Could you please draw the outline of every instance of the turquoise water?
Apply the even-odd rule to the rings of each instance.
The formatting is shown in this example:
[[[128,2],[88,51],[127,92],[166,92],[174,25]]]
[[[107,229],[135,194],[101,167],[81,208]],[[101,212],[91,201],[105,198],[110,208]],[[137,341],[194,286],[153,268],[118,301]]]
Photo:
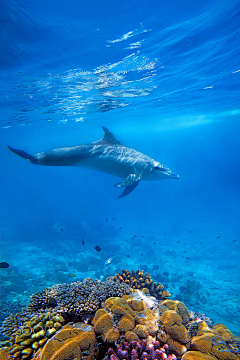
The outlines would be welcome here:
[[[168,289],[174,298],[182,300],[189,309],[203,312],[215,322],[223,322],[235,334],[240,334],[240,279],[239,275],[240,245],[239,219],[240,215],[240,168],[239,164],[240,142],[240,94],[239,1],[180,2],[134,1],[130,3],[117,1],[88,2],[84,5],[72,1],[50,2],[10,1],[2,4],[1,65],[0,199],[1,261],[6,261],[11,266],[1,270],[1,320],[13,309],[27,303],[30,294],[57,283],[90,277],[103,279],[125,269],[143,269]],[[33,154],[59,147],[80,145],[99,140],[103,135],[102,126],[107,127],[124,145],[145,153],[164,164],[181,177],[178,181],[142,181],[131,194],[123,199],[117,199],[122,190],[114,187],[121,179],[107,174],[83,168],[36,166],[10,152],[7,145]],[[115,260],[108,266],[104,266],[105,260],[115,256]],[[94,246],[99,246],[102,250],[98,253]]]

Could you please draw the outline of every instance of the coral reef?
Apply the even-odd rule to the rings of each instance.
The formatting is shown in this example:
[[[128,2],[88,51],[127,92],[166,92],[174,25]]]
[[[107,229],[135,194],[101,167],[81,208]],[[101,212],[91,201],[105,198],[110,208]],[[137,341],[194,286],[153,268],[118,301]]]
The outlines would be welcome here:
[[[153,296],[157,299],[161,300],[167,298],[168,298],[172,295],[166,290],[165,290],[163,285],[159,283],[154,282],[148,273],[144,273],[144,271],[136,270],[136,272],[134,271],[122,270],[122,273],[119,273],[115,275],[112,279],[115,281],[120,283],[124,283],[128,284],[131,288],[136,289],[142,290],[147,293],[148,293],[152,296]]]
[[[117,345],[115,351],[113,348],[109,348],[104,357],[104,360],[120,360],[124,359],[129,360],[131,359],[136,360],[138,359],[143,360],[152,360],[159,359],[175,360],[178,358],[173,354],[169,354],[169,350],[167,344],[161,347],[159,341],[154,341],[148,346],[146,340],[142,340],[141,342],[134,341],[130,342],[125,342]]]
[[[9,345],[0,349],[0,358],[4,360],[68,360],[72,359],[81,360],[93,360],[97,359],[112,360],[159,360],[163,359],[194,360],[240,360],[240,339],[232,334],[227,327],[222,324],[212,325],[210,319],[203,314],[188,311],[185,305],[181,301],[167,299],[160,301],[151,295],[150,290],[143,286],[143,290],[129,288],[131,284],[110,279],[103,283],[97,280],[87,279],[82,282],[75,282],[68,285],[62,284],[54,286],[32,296],[29,306],[18,314],[9,316],[3,323],[2,333],[10,339],[1,345]],[[143,276],[139,271],[136,276]],[[154,283],[152,288],[156,289]]]
[[[62,316],[53,311],[46,312],[35,313],[30,316],[26,316],[25,319],[21,325],[17,327],[8,328],[8,332],[10,336],[10,353],[14,359],[18,358],[23,359],[27,358],[44,345],[47,340],[62,327],[65,321]]]
[[[103,305],[105,309],[100,309],[97,311],[93,320],[95,332],[102,337],[103,341],[111,344],[120,339],[128,341],[133,341],[143,339],[151,340],[151,336],[155,337],[158,330],[158,322],[156,314],[157,309],[153,310],[147,308],[146,304],[142,300],[138,301],[134,299],[134,293],[133,296],[125,296],[121,298],[116,297],[107,299]]]
[[[71,359],[82,360],[91,360],[96,359],[98,352],[98,348],[95,333],[92,326],[82,323],[76,323],[73,325],[66,325],[51,338],[46,344],[43,349],[36,353],[34,360],[67,360]]]
[[[82,315],[88,313],[95,313],[100,306],[101,302],[112,296],[120,296],[130,293],[130,287],[126,284],[120,284],[109,280],[105,282],[102,282],[88,278],[82,282],[78,281],[70,284],[59,284],[32,295],[28,306],[29,310],[35,311],[40,309],[53,308],[58,312],[70,315]]]

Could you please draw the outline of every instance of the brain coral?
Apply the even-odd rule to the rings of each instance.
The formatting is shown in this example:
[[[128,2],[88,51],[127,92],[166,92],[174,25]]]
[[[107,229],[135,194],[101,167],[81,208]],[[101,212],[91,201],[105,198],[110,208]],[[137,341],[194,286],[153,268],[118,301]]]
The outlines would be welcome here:
[[[205,354],[200,353],[202,352],[194,351],[189,351],[182,356],[181,360],[217,360],[217,358],[213,356]]]
[[[182,323],[182,320],[180,316],[173,310],[167,310],[161,315],[160,320],[164,327],[164,329],[169,336],[173,339],[181,343],[182,344],[187,344],[191,339],[185,327]]]
[[[121,297],[126,294],[130,293],[131,289],[128,285],[124,283],[122,284],[109,280],[105,282],[101,282],[98,280],[94,280],[87,278],[82,282],[78,281],[70,284],[59,284],[32,295],[28,306],[29,310],[34,311],[41,309],[54,308],[56,311],[70,315],[82,315],[88,313],[94,313],[100,306],[101,302],[105,301],[108,297],[117,296]]]
[[[168,309],[171,310],[173,310],[178,313],[182,320],[182,322],[185,326],[188,323],[189,319],[189,313],[186,306],[181,302],[177,300],[173,301],[173,300],[168,299],[161,302],[161,303],[159,307],[161,312],[163,312]]]
[[[169,347],[170,351],[172,351],[175,355],[176,353],[177,357],[180,357],[187,352],[187,349],[185,345],[181,344],[173,339],[172,338],[168,338],[167,343],[167,344]]]
[[[113,320],[109,313],[108,313],[103,309],[99,309],[96,313],[93,321],[96,334],[101,336],[103,340],[104,341],[108,343],[113,343],[118,340],[120,336],[120,331],[116,328],[115,328]]]
[[[228,329],[225,325],[221,324],[217,323],[219,324],[215,324],[212,329],[215,332],[213,333],[220,336],[226,341],[230,341],[233,337],[233,335]]]
[[[92,326],[81,323],[77,323],[73,325],[66,325],[56,334],[46,344],[42,350],[35,355],[34,360],[69,360],[73,359],[80,360],[94,360],[98,353],[98,349],[96,340],[96,336]]]
[[[121,283],[125,283],[132,287],[130,288],[136,289],[143,290],[150,293],[150,295],[151,295],[158,299],[164,299],[169,297],[172,295],[167,291],[165,290],[163,285],[159,283],[154,282],[148,273],[144,273],[144,271],[137,270],[136,272],[134,271],[122,270],[122,273],[119,273],[115,275],[112,279],[117,282]]]

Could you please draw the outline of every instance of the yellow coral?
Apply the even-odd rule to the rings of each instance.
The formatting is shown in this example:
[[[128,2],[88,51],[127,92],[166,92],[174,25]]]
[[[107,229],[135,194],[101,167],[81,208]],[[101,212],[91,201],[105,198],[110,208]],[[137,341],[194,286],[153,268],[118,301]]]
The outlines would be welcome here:
[[[137,326],[136,324],[135,331],[139,338],[143,339],[147,338],[149,334],[146,329],[145,326],[144,326],[140,324],[138,324]]]
[[[207,335],[202,335],[193,337],[191,343],[191,350],[203,352],[202,353],[210,354],[211,353],[213,338],[214,335],[212,334],[209,335],[205,334]]]
[[[173,339],[171,338],[170,337],[167,341],[167,343],[169,347],[170,352],[172,352],[178,356],[179,357],[183,355],[187,351],[187,347],[185,345],[181,344]]]
[[[123,315],[123,316],[120,322],[118,327],[120,332],[124,333],[128,331],[133,330],[135,326],[135,322],[133,317],[129,315]]]
[[[223,340],[219,340],[219,344],[217,340],[217,343],[213,345],[212,350],[212,354],[219,360],[238,360],[239,358],[227,348],[227,346],[221,341]]]
[[[190,342],[190,338],[186,328],[185,327],[182,323],[182,319],[181,318],[175,311],[171,310],[166,310],[162,315],[160,319],[163,324],[165,331],[175,340],[183,344]]]
[[[109,330],[109,329],[113,328],[113,321],[111,317],[105,310],[101,309],[98,309],[96,313],[94,319],[94,327],[96,334],[101,335],[108,332]]]
[[[120,333],[118,329],[112,328],[111,328],[106,332],[102,335],[102,337],[103,341],[109,344],[115,343],[120,337]]]
[[[1,348],[0,351],[0,359],[3,360],[11,360],[15,359],[11,356],[10,352],[10,348],[8,347],[3,347],[5,348]]]
[[[125,337],[126,341],[130,342],[133,341],[139,341],[139,338],[135,332],[131,331],[127,331],[125,334]]]
[[[84,358],[87,360],[94,360],[97,355],[96,340],[96,336],[92,326],[81,323],[77,323],[73,325],[75,326],[67,325],[64,327],[53,337],[48,341],[40,353],[37,353],[34,358],[34,360],[67,360],[72,359],[81,360],[81,355],[83,351],[87,352]]]
[[[189,320],[189,316],[187,308],[183,303],[177,300],[174,301],[172,300],[167,299],[167,300],[162,301],[160,305],[164,308],[168,308],[169,310],[173,310],[177,312],[181,318],[182,319],[182,323],[185,325],[187,324]]]
[[[139,300],[131,299],[128,303],[134,311],[138,311],[137,312],[145,310],[147,307],[144,301],[143,300]]]
[[[198,330],[197,334],[198,336],[206,334],[213,334],[213,332],[206,322],[204,321],[200,321],[202,322],[198,323]]]
[[[218,335],[222,337],[224,341],[229,341],[233,338],[233,334],[228,329],[225,325],[221,324],[216,324],[213,326],[213,330],[214,334]]]
[[[182,356],[181,360],[217,360],[217,358],[213,356],[205,354],[200,353],[202,352],[196,351],[189,351]]]
[[[128,304],[126,300],[127,299],[120,298],[122,299],[117,299],[112,305],[110,309],[113,314],[118,315],[129,315],[134,316],[135,314],[133,310]]]

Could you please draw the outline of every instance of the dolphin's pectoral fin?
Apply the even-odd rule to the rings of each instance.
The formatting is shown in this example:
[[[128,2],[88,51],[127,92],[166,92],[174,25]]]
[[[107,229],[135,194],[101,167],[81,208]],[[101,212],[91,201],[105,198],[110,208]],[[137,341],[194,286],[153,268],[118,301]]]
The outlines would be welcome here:
[[[139,179],[138,181],[136,181],[131,185],[127,186],[123,192],[118,198],[122,198],[126,196],[132,192],[138,184],[140,181]]]
[[[118,197],[120,198],[124,197],[131,193],[135,188],[141,180],[143,176],[134,174],[130,174],[120,182],[117,184],[113,186],[118,187],[125,187],[125,188],[124,192]]]

